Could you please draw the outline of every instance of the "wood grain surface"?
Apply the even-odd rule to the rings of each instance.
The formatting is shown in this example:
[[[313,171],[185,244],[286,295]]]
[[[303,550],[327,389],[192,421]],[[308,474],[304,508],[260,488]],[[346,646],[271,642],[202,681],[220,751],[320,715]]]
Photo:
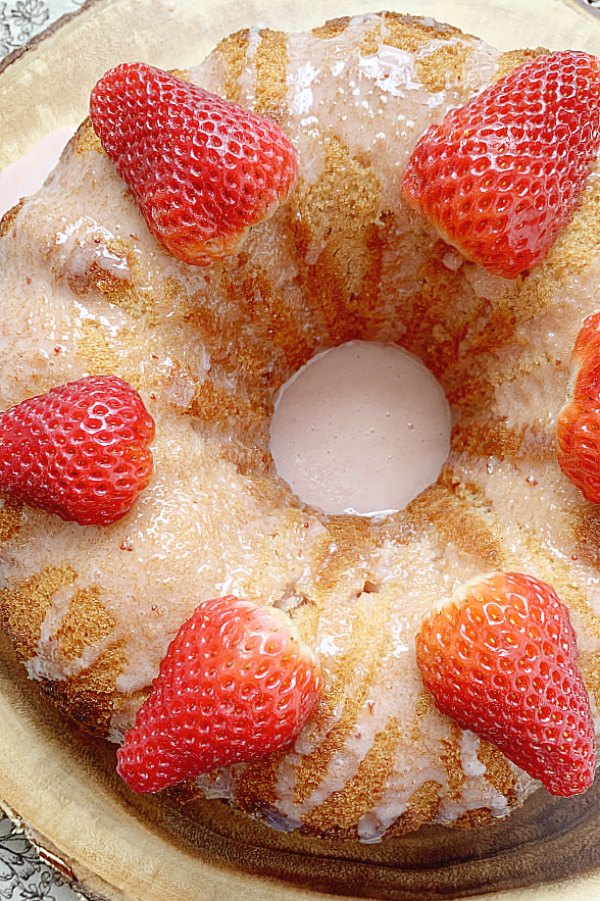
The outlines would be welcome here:
[[[82,884],[90,897],[147,901],[306,901],[330,896],[408,901],[492,896],[513,901],[556,898],[565,901],[600,898],[600,782],[585,797],[564,802],[539,791],[520,812],[493,826],[466,831],[427,827],[416,834],[370,846],[349,842],[322,842],[272,831],[216,802],[177,803],[177,799],[134,799],[114,775],[114,749],[89,737],[50,708],[14,661],[6,639],[0,635],[0,801],[75,883]],[[15,54],[0,74],[1,169],[53,128],[78,121],[85,115],[89,90],[100,73],[120,60],[141,58],[162,66],[184,67],[200,60],[225,33],[256,23],[299,31],[337,15],[368,11],[364,0],[325,0],[318,5],[302,0],[241,0],[234,4],[220,0],[89,0],[82,12],[64,22],[23,54]],[[407,0],[385,4],[390,9],[433,16],[471,31],[503,49],[521,46],[575,47],[600,53],[600,22],[573,0],[493,0]]]

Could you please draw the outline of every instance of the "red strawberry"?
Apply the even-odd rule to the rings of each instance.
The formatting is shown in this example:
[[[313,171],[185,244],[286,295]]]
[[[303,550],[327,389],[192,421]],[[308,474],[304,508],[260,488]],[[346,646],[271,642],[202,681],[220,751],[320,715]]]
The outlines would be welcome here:
[[[152,456],[148,446],[154,436],[154,421],[146,410],[138,393],[126,382],[113,376],[85,377],[53,389],[46,394],[30,398],[0,414],[0,493],[83,525],[107,525],[123,517],[149,482],[152,472]]]
[[[577,666],[576,637],[566,608],[549,585],[527,575],[500,572],[468,582],[441,611],[425,620],[416,641],[419,668],[440,712],[452,718],[461,728],[471,730],[482,738],[495,744],[506,756],[556,795],[569,796],[584,792],[593,782],[595,770],[595,738],[588,694]]]
[[[435,226],[442,238],[460,250],[467,259],[478,262],[494,273],[512,279],[544,258],[572,213],[600,146],[600,59],[582,52],[566,51],[541,56],[521,66],[470,101],[466,106],[450,110],[441,124],[431,126],[417,144],[403,178],[402,191],[405,200]]]
[[[576,341],[573,356],[575,372],[574,383],[571,395],[561,412],[557,424],[558,462],[565,475],[581,490],[586,499],[596,504],[600,503],[600,314],[595,314],[586,319]]]
[[[93,88],[90,101],[91,121],[107,154],[131,189],[152,234],[175,256],[191,264],[204,265],[235,252],[248,227],[268,218],[292,191],[298,176],[297,152],[281,129],[271,120],[221,98],[159,69],[140,63],[120,65],[106,73]]]
[[[171,643],[149,696],[139,711],[134,726],[126,733],[124,746],[118,751],[118,772],[136,792],[153,792],[226,765],[253,760],[289,746],[299,733],[318,702],[321,691],[321,679],[318,661],[313,651],[301,642],[291,619],[280,610],[228,596],[208,601],[199,605]]]

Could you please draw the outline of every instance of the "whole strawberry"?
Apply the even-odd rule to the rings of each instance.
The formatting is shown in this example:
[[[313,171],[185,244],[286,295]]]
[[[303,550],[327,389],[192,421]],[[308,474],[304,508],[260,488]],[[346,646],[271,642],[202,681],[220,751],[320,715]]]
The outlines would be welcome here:
[[[506,756],[556,795],[569,796],[584,792],[593,782],[595,770],[595,738],[588,694],[578,669],[576,640],[567,609],[548,585],[528,575],[498,572],[468,583],[440,612],[425,620],[416,641],[417,661],[427,688],[431,691],[437,708],[460,726],[495,744]]]
[[[151,453],[148,447],[154,436],[154,423],[137,392],[126,382],[114,376],[85,377],[55,388],[46,394],[30,398],[0,414],[0,493],[83,525],[107,525],[123,517],[150,480],[153,466]]]
[[[207,265],[214,259],[234,253],[249,227],[271,216],[280,203],[286,200],[296,183],[298,174],[297,152],[283,132],[273,121],[221,98],[162,70],[141,63],[121,64],[106,73],[98,82],[91,93],[90,110],[93,126],[107,154],[131,189],[152,234],[175,256],[190,264]]]
[[[596,504],[600,503],[600,314],[594,314],[585,320],[575,343],[572,362],[575,369],[571,394],[560,414],[557,425],[558,462],[565,475],[580,489],[586,499]]]
[[[519,67],[460,108],[450,110],[441,124],[431,126],[418,142],[403,177],[402,192],[406,201],[432,223],[444,240],[458,249],[467,259],[478,262],[492,272],[511,279],[524,272],[544,258],[573,211],[600,147],[600,59],[582,52],[564,51],[541,56]]]
[[[227,596],[200,604],[169,646],[151,693],[138,713],[135,724],[126,734],[124,746],[118,751],[118,773],[136,792],[153,792],[226,765],[253,760],[289,746],[301,730],[317,704],[321,691],[320,669],[315,653],[300,641],[291,619],[280,610]]]

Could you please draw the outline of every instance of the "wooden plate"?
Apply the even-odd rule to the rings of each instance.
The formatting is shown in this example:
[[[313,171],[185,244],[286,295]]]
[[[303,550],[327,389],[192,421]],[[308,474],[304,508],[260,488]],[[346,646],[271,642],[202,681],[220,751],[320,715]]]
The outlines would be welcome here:
[[[0,799],[10,816],[21,821],[45,854],[92,897],[144,901],[306,901],[336,895],[347,900],[363,898],[405,901],[491,896],[514,901],[557,898],[563,901],[600,898],[600,781],[585,797],[571,801],[556,800],[541,791],[510,819],[482,829],[466,831],[426,828],[417,834],[371,846],[310,840],[271,831],[214,801],[176,809],[163,800],[147,799],[133,803],[114,774],[114,751],[104,743],[92,740],[48,707],[14,661],[8,642],[0,635]],[[50,130],[80,120],[85,114],[90,87],[107,67],[123,60],[140,58],[167,67],[184,67],[200,60],[225,33],[259,22],[277,28],[300,31],[334,16],[366,11],[364,0],[276,0],[88,0],[81,11],[0,67],[1,168],[19,156]],[[600,21],[575,0],[493,0],[405,0],[387,3],[388,8],[434,16],[475,33],[502,48],[539,45],[587,49],[600,54]]]

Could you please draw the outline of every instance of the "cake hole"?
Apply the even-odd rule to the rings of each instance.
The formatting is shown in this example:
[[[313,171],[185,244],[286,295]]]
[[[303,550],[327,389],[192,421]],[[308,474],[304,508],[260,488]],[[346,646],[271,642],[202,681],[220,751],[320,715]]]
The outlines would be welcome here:
[[[310,603],[309,599],[305,594],[296,592],[295,588],[287,588],[280,597],[273,602],[273,606],[284,611],[289,613],[297,608]]]
[[[362,593],[367,594],[374,594],[379,593],[380,589],[380,585],[370,580],[366,580],[363,587]]]
[[[287,382],[279,392],[271,425],[270,447],[278,472],[302,501],[329,514],[382,515],[398,511],[436,480],[449,453],[451,422],[450,410],[443,390],[432,374],[415,356],[395,346],[361,341],[353,341],[317,355]]]

